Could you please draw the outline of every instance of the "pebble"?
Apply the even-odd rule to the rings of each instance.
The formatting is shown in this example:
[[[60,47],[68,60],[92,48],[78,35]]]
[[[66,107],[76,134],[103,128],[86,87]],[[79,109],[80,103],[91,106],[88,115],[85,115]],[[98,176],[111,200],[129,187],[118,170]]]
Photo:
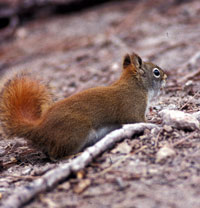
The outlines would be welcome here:
[[[162,162],[166,160],[168,158],[175,156],[176,154],[175,150],[170,147],[166,146],[165,146],[161,148],[160,148],[156,155],[156,162]]]
[[[166,132],[172,132],[173,128],[172,127],[168,125],[164,125],[163,128]]]
[[[178,107],[174,104],[168,104],[170,105],[166,106],[166,109],[171,110],[176,110],[177,108]]]
[[[111,66],[111,70],[114,71],[118,71],[120,67],[119,68],[119,64],[115,63],[114,62]]]
[[[31,173],[32,169],[31,167],[26,167],[22,172],[23,175],[29,175]]]
[[[159,111],[162,109],[161,106],[157,105],[152,108]]]
[[[16,34],[17,38],[21,39],[25,39],[28,35],[28,33],[26,29],[24,28],[19,28],[16,32]]]

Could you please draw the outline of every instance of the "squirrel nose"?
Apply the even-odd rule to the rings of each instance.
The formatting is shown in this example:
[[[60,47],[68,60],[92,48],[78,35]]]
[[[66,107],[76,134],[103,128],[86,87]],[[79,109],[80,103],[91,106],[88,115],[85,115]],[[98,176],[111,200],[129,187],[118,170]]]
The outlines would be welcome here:
[[[161,86],[161,89],[165,89],[164,88],[166,84],[167,75],[165,74],[164,73],[163,78]]]
[[[163,90],[166,84],[166,80],[163,80],[161,84],[161,90]]]

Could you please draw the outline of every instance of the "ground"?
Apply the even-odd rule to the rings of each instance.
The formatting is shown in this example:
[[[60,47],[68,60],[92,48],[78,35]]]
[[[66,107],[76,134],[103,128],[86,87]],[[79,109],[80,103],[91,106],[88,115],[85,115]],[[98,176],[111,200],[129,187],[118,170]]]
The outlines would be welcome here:
[[[160,95],[152,104],[148,117],[148,121],[160,125],[162,130],[157,134],[147,131],[142,135],[126,139],[101,155],[82,171],[82,178],[75,174],[70,176],[67,180],[47,192],[41,194],[25,205],[26,208],[41,207],[61,207],[130,208],[200,208],[200,143],[199,130],[192,131],[179,130],[173,127],[166,126],[158,113],[163,109],[173,109],[191,113],[199,111],[200,47],[199,39],[200,29],[199,23],[200,13],[200,1],[179,1],[170,1],[114,1],[74,13],[50,16],[45,17],[31,21],[18,27],[13,37],[1,43],[0,61],[1,77],[23,70],[30,72],[40,79],[45,81],[50,87],[56,101],[87,88],[102,85],[108,85],[118,78],[121,72],[121,62],[124,54],[131,51],[135,51],[142,57],[155,63],[165,70],[168,75],[167,85]],[[6,140],[1,134],[0,143],[0,167],[1,172],[0,185],[1,201],[7,200],[8,197],[16,187],[26,185],[38,178],[51,168],[64,161],[52,162],[44,155],[31,147],[21,138],[16,138],[12,140]],[[164,146],[168,146],[176,152],[173,156],[163,161],[157,161],[157,154],[159,149]]]

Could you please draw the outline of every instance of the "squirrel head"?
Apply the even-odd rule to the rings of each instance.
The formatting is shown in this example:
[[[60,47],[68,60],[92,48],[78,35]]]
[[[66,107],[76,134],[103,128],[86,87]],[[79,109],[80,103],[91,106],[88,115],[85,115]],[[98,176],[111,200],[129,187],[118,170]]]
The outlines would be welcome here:
[[[126,54],[123,60],[123,68],[125,72],[132,73],[132,75],[133,79],[137,81],[137,84],[147,91],[151,96],[151,98],[155,96],[159,93],[160,88],[164,87],[166,80],[167,76],[162,69],[158,66],[150,62],[144,62],[137,54],[133,53],[130,55],[131,54]]]

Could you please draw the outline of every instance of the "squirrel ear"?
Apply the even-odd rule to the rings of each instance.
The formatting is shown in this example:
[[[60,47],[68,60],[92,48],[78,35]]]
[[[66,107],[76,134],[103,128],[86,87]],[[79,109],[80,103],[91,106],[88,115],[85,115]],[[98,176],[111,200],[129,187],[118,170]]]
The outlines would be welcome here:
[[[125,68],[129,66],[130,65],[132,65],[137,69],[141,68],[142,63],[142,59],[136,54],[134,53],[130,54],[132,55],[126,54],[123,60],[123,68]]]
[[[127,54],[124,56],[123,63],[123,68],[125,68],[131,64],[131,58],[129,54]]]
[[[138,69],[139,68],[141,68],[142,64],[143,63],[141,58],[139,58],[141,57],[136,54],[134,52],[131,56],[131,61],[134,66]]]

